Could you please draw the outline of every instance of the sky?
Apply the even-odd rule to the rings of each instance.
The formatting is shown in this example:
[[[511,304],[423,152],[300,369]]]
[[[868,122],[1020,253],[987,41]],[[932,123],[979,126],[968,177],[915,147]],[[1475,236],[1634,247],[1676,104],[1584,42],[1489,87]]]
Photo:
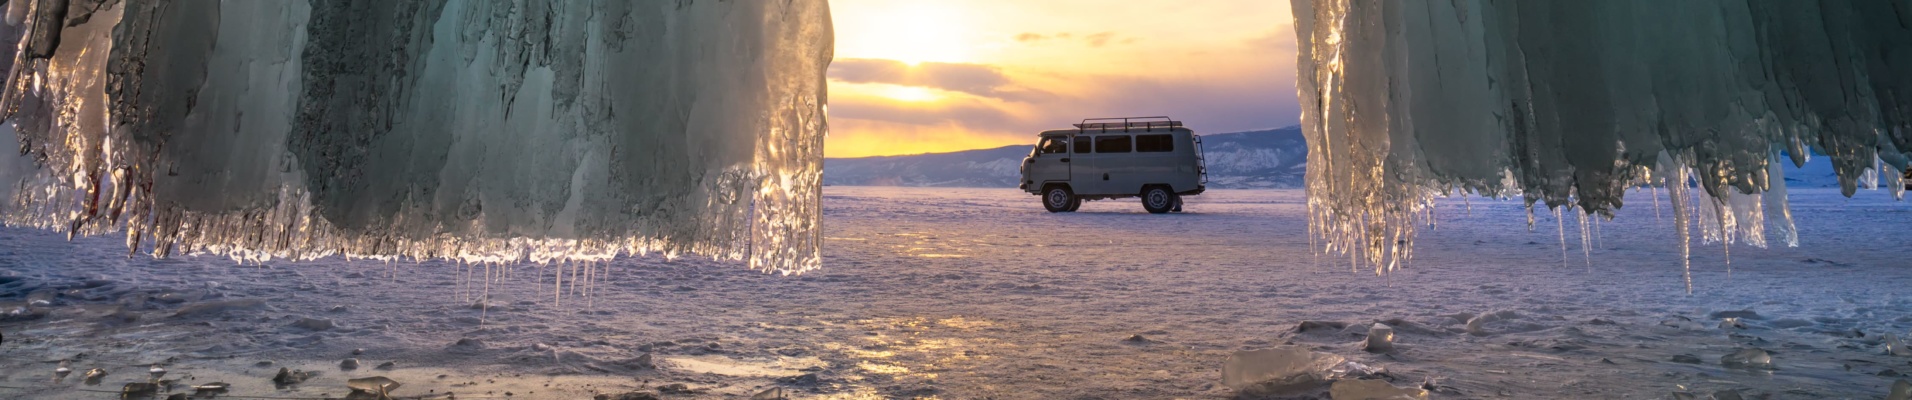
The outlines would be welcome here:
[[[830,0],[836,39],[834,60],[829,71],[829,134],[825,146],[826,157],[854,157],[944,152],[1034,143],[1039,130],[1066,128],[1084,118],[1167,115],[1184,122],[1199,133],[1222,133],[1289,126],[1299,122],[1294,86],[1295,40],[1288,2],[1265,0],[1126,0],[1117,2],[1078,0]]]

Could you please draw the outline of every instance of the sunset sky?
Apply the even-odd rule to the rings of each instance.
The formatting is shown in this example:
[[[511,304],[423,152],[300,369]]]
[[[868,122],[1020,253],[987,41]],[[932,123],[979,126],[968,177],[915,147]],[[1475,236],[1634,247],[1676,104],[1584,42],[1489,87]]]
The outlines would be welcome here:
[[[1287,126],[1297,123],[1298,110],[1293,86],[1295,58],[1292,18],[1287,2],[1258,0],[1169,1],[1004,0],[830,0],[836,35],[835,59],[830,69],[828,157],[853,157],[951,151],[1033,143],[1038,130],[1061,128],[1089,117],[1169,115],[1204,133],[1219,133]]]

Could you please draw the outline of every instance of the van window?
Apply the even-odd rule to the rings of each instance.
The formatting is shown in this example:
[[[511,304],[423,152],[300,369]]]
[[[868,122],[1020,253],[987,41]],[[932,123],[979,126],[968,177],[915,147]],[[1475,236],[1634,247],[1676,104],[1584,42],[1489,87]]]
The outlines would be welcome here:
[[[1055,138],[1044,138],[1039,146],[1039,154],[1052,154],[1067,153],[1067,142],[1060,138]]]
[[[1075,153],[1089,153],[1091,148],[1091,136],[1075,136],[1073,140],[1074,142]]]
[[[1135,136],[1135,152],[1170,152],[1174,151],[1173,136],[1166,134],[1158,135],[1139,135]]]
[[[1095,137],[1095,153],[1126,153],[1131,152],[1131,136],[1125,135],[1104,135]]]

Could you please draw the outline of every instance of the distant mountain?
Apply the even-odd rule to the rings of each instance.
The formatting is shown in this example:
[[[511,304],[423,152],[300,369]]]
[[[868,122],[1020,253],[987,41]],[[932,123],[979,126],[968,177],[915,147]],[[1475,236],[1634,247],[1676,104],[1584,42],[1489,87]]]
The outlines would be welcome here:
[[[827,185],[866,186],[993,187],[1015,187],[1019,178],[1018,165],[1032,148],[1035,137],[1031,135],[1031,144],[946,153],[856,158],[829,158],[825,160],[823,182]],[[1302,185],[1305,168],[1306,144],[1298,126],[1270,130],[1201,135],[1211,188],[1294,188]]]
[[[946,153],[858,158],[829,158],[825,160],[823,181],[827,185],[862,186],[976,187],[1015,187],[1018,179],[1018,164],[1032,149],[1034,138],[1031,134],[1031,144]],[[1304,184],[1306,144],[1298,126],[1268,130],[1202,135],[1211,188],[1299,188]],[[1781,158],[1787,185],[1794,188],[1839,187],[1828,157],[1815,154],[1803,168],[1793,166],[1789,160]]]

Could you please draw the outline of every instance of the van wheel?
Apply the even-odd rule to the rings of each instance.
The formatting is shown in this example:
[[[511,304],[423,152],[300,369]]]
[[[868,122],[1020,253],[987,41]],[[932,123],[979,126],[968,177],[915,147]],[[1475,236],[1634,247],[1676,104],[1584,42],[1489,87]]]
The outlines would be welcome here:
[[[1059,185],[1050,187],[1043,192],[1043,201],[1045,208],[1050,212],[1064,212],[1075,211],[1071,204],[1079,206],[1080,199],[1076,197],[1068,187]]]
[[[1166,213],[1174,208],[1179,196],[1162,186],[1153,186],[1144,190],[1141,196],[1144,208],[1150,213],[1157,214]]]
[[[1071,202],[1069,206],[1066,211],[1069,212],[1073,212],[1077,211],[1084,201],[1082,197],[1076,195]]]

